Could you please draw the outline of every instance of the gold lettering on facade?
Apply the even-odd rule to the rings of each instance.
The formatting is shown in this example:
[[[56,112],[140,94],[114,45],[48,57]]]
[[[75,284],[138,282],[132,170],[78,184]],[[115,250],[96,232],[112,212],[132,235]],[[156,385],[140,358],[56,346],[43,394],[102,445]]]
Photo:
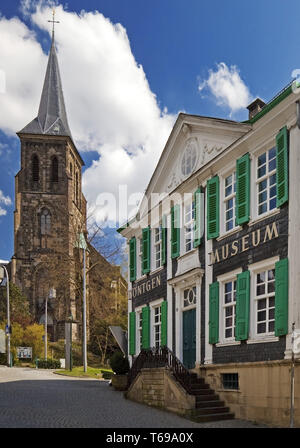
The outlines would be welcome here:
[[[253,248],[273,239],[278,238],[279,234],[276,222],[271,223],[265,226],[264,238],[262,242],[261,237],[262,229],[258,229],[250,233],[245,235],[239,240],[234,240],[231,244],[225,244],[221,247],[210,253],[211,259],[211,264],[225,260],[229,257],[236,256],[239,252],[241,253],[247,251],[252,247]],[[229,246],[230,248],[230,255],[229,252]]]
[[[249,248],[248,243],[249,245],[248,238],[249,240],[249,235],[244,235],[246,236],[242,237],[242,248],[241,252],[247,251]]]
[[[267,225],[265,233],[264,241],[265,243],[267,239],[271,240],[272,238],[276,238],[278,237],[278,232],[277,227],[275,222],[274,221],[270,230],[270,225]],[[273,237],[273,233],[274,233],[274,237]]]
[[[211,264],[213,264],[217,261],[218,263],[220,260],[218,250],[218,249],[214,252],[216,253],[211,253]]]
[[[257,230],[253,232],[252,233],[252,244],[255,248],[256,247],[259,245],[260,241],[260,229]]]
[[[231,252],[231,256],[233,256],[237,254],[238,252],[238,240],[236,240],[232,242],[232,246],[231,247],[233,251]]]
[[[224,260],[228,258],[229,254],[229,244],[225,244],[227,245],[222,246],[222,259]]]
[[[146,292],[149,292],[157,287],[161,285],[161,278],[160,274],[138,285],[133,287],[131,291],[129,292],[129,296],[130,298],[134,298]]]

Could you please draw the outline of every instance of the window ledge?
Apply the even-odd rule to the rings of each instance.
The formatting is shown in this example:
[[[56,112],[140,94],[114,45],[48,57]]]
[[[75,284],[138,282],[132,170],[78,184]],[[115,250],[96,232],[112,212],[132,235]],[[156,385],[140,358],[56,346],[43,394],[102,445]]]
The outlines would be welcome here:
[[[194,248],[189,251],[179,255],[177,258],[177,260],[183,259],[196,252],[197,252],[198,248]]]
[[[225,392],[229,392],[233,393],[231,392],[237,393],[241,393],[241,390],[237,389],[224,389],[221,388],[216,390],[218,392],[223,392],[221,393]]]
[[[248,222],[248,226],[251,226],[255,224],[268,218],[278,214],[280,213],[280,209],[276,209],[271,212],[266,213],[258,217],[252,219]]]
[[[238,226],[233,229],[224,233],[220,236],[217,239],[216,237],[216,241],[220,241],[228,237],[241,230],[242,230],[242,226]]]
[[[273,342],[277,342],[279,341],[279,337],[273,336],[266,336],[266,337],[259,339],[251,339],[247,340],[247,344],[265,343]]]
[[[240,345],[241,343],[241,341],[237,341],[233,340],[232,341],[222,342],[216,344],[216,347],[223,347],[227,346]]]
[[[142,276],[136,278],[135,282],[137,282],[143,280],[147,278],[147,274],[143,274]]]
[[[156,269],[151,271],[150,274],[150,275],[155,274],[163,270],[164,268],[164,266],[160,266],[162,267],[156,268]]]

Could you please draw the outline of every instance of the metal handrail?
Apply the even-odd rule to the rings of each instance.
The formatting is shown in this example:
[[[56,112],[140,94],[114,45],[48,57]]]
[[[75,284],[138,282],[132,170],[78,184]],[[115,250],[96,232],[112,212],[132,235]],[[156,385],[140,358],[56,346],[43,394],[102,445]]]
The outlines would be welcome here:
[[[143,368],[155,368],[164,367],[168,369],[172,372],[176,379],[184,388],[188,393],[192,393],[192,376],[189,371],[168,347],[161,347],[157,348],[142,349],[140,353],[134,361],[128,375],[128,387],[131,385],[138,374]]]

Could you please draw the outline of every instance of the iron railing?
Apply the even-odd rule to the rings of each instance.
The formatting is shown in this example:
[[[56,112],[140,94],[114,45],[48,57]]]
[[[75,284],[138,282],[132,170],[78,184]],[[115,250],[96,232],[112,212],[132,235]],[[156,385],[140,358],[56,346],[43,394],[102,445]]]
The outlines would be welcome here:
[[[161,347],[159,348],[151,348],[146,350],[142,349],[140,353],[134,361],[128,375],[128,387],[130,386],[140,371],[144,368],[155,368],[164,367],[171,371],[176,379],[184,388],[188,393],[192,393],[192,375],[189,371],[180,361],[169,348],[165,347]]]

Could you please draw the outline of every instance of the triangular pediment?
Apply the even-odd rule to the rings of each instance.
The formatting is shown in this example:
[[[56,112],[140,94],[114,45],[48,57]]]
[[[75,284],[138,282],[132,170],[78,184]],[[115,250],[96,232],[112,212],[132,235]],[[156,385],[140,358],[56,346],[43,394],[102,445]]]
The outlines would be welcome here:
[[[146,190],[145,197],[141,204],[139,212],[140,217],[144,216],[148,207],[148,203],[147,199],[154,193],[169,195],[177,189],[179,185],[186,181],[198,171],[226,149],[230,145],[251,129],[249,125],[233,121],[185,114],[180,113],[172,130],[159,161]]]

